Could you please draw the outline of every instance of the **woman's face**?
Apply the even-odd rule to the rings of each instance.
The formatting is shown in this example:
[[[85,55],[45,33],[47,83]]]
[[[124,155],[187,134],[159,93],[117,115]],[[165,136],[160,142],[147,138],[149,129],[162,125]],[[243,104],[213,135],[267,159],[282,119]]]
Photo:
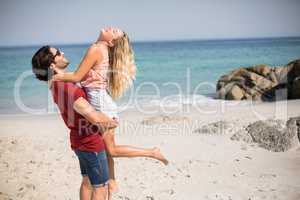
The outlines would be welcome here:
[[[112,42],[112,41],[121,37],[124,35],[123,31],[119,30],[121,29],[111,27],[107,27],[107,28],[102,29],[100,33],[100,37],[103,38],[101,39],[107,42]]]

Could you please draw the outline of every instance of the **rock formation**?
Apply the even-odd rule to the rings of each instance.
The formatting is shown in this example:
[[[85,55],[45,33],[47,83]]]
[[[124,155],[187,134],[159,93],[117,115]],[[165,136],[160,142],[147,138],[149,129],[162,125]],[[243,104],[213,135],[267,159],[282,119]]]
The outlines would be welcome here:
[[[300,137],[300,116],[295,118],[290,118],[286,123],[282,120],[271,120],[259,121],[249,124],[244,130],[236,132],[231,138],[233,140],[242,140],[248,143],[257,143],[261,147],[271,151],[277,152],[281,152],[286,151],[295,146],[299,145]]]
[[[270,67],[266,65],[259,65],[248,67],[242,67],[220,77],[217,83],[217,97],[221,99],[232,100],[254,100],[269,101],[287,99],[296,99],[300,98],[300,59],[288,63],[286,66],[278,67]]]

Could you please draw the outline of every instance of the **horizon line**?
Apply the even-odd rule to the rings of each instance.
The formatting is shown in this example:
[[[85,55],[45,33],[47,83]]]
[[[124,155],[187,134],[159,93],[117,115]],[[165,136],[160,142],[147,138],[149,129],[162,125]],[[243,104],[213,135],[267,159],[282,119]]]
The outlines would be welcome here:
[[[166,39],[142,40],[133,40],[130,42],[135,43],[146,43],[165,42],[179,42],[208,41],[225,41],[244,40],[251,40],[270,39],[300,39],[300,36],[275,36],[273,37],[245,37],[229,38],[231,37],[223,38],[202,38],[204,39],[199,38],[181,39],[169,39],[171,40]],[[17,48],[17,47],[21,48],[36,47],[46,45],[46,43],[40,43],[38,44],[34,44],[14,45],[0,45],[0,48]],[[92,42],[81,42],[77,43],[73,42],[75,43],[54,43],[50,45],[53,46],[81,46],[90,44]]]

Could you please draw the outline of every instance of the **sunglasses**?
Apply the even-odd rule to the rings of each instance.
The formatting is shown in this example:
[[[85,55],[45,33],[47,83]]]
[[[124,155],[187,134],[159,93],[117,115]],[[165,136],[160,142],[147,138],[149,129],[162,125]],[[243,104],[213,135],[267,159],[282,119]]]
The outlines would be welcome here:
[[[55,55],[53,56],[53,60],[54,60],[56,56],[60,56],[61,54],[60,50],[58,48],[57,51]]]

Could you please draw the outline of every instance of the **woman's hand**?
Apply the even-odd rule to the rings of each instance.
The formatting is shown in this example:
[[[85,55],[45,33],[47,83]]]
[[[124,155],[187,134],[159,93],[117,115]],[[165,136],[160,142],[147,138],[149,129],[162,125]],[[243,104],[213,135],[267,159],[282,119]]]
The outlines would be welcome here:
[[[64,72],[65,74],[64,70],[60,69],[56,67],[51,67],[51,68],[54,72],[54,74],[52,78],[54,79],[52,80],[58,81],[59,80],[63,80]]]
[[[66,72],[62,69],[56,68],[58,67],[53,67],[54,72],[58,73],[56,74],[62,74]]]
[[[62,73],[58,74],[60,73],[55,74],[52,78],[54,79],[52,80],[58,81],[62,81],[63,79],[64,74]]]

